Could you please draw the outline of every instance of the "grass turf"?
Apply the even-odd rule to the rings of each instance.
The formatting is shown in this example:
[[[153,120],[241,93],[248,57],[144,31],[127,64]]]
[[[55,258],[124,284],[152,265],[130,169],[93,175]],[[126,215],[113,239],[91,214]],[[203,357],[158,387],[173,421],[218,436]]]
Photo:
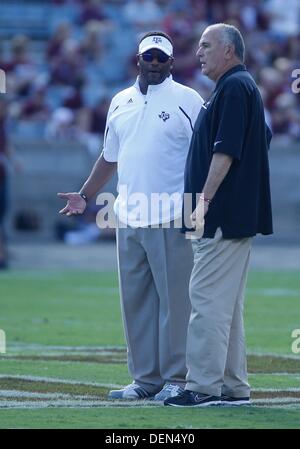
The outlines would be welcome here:
[[[105,429],[177,429],[263,429],[270,429],[299,428],[299,410],[266,409],[255,407],[247,407],[235,409],[231,408],[182,409],[157,407],[138,409],[125,407],[121,408],[102,407],[104,408],[78,410],[74,409],[13,410],[0,410],[0,428],[57,428],[92,429],[96,428]]]
[[[94,361],[90,354],[82,359],[74,354],[67,359],[62,355],[55,357],[55,348],[48,349],[50,345],[95,347],[100,346],[125,346],[121,321],[116,273],[56,272],[9,272],[0,274],[0,328],[6,332],[8,354],[0,359],[0,374],[39,376],[89,382],[124,384],[130,381],[125,363],[109,363],[109,357],[105,362],[99,358]],[[69,408],[19,409],[0,409],[0,428],[7,428],[201,428],[299,428],[299,405],[289,409],[272,407],[266,408],[257,407],[233,409],[186,410],[157,407],[110,407],[82,409]],[[245,320],[248,349],[251,354],[249,358],[250,381],[253,388],[300,388],[300,355],[293,360],[278,359],[270,356],[263,358],[252,356],[256,352],[266,354],[270,353],[291,355],[292,330],[300,327],[300,277],[298,272],[272,272],[256,273],[252,272],[249,276],[245,309]],[[10,380],[3,389],[17,388],[17,381]],[[68,387],[66,391],[85,391],[84,387],[79,389]],[[54,386],[49,384],[45,391],[55,391]],[[275,375],[274,373],[291,373]]]

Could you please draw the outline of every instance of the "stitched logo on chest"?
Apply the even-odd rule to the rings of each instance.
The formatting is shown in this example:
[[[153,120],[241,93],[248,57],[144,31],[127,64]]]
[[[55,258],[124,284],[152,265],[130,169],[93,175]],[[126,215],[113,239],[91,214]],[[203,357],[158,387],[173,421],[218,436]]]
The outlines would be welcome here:
[[[161,114],[158,115],[164,122],[170,118],[170,117],[169,113],[167,113],[164,111],[162,111]]]

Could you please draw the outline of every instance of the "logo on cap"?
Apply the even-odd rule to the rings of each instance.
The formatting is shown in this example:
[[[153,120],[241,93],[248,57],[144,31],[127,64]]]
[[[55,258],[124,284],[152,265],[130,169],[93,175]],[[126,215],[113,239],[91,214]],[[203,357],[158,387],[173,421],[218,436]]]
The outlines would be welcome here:
[[[152,40],[152,42],[157,43],[155,44],[162,43],[162,39],[163,38],[154,36]]]

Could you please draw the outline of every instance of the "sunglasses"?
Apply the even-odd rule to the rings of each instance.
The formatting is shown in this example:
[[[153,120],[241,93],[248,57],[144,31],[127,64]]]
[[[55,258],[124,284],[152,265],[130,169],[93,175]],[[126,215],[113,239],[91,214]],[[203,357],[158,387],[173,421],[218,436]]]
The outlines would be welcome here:
[[[159,52],[156,56],[149,52],[147,52],[140,54],[140,55],[145,62],[151,62],[156,58],[159,63],[166,63],[170,58],[168,55],[162,52]]]

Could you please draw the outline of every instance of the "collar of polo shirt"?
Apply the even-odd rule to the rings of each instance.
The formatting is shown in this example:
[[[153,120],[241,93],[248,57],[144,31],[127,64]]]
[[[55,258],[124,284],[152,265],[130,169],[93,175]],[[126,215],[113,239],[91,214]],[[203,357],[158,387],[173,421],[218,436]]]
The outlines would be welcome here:
[[[154,36],[149,36],[142,40],[139,45],[139,54],[141,54],[151,49],[158,49],[160,50],[169,56],[173,56],[173,47],[170,41],[163,36],[157,35],[152,35]]]

